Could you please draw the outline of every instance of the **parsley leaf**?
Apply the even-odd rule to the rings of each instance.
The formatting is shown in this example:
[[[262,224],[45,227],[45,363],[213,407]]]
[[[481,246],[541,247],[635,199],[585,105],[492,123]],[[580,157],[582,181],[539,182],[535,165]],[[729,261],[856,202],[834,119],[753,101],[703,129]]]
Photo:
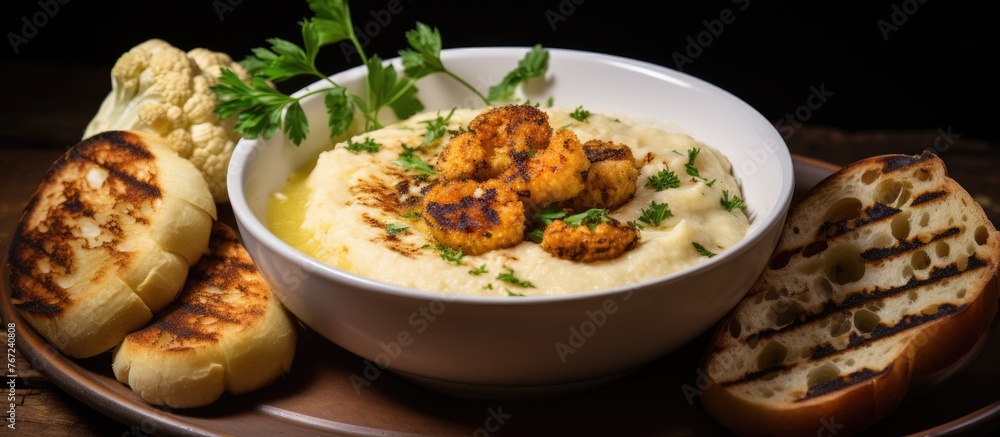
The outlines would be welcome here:
[[[508,271],[504,273],[501,273],[495,278],[502,281],[519,287],[526,288],[533,288],[535,287],[531,282],[519,279],[514,276],[514,270],[508,267],[505,267]]]
[[[500,100],[509,100],[513,95],[517,85],[532,78],[542,76],[547,69],[549,56],[548,52],[543,50],[541,45],[535,45],[518,63],[517,67],[506,75],[497,85],[492,86],[489,90],[488,101],[492,102]]]
[[[513,297],[525,297],[526,295],[521,293],[517,293],[505,288],[505,290],[508,296]]]
[[[656,174],[649,177],[645,186],[653,189],[656,191],[662,191],[671,188],[678,188],[680,185],[680,180],[674,172],[666,168],[665,168]]]
[[[728,190],[723,190],[723,195],[720,201],[721,204],[726,210],[730,212],[737,208],[746,209],[743,199],[735,195],[731,199],[729,196]]]
[[[471,270],[470,269],[468,273],[472,275],[478,275],[483,274],[488,272],[486,268],[486,264],[483,264],[477,268]]]
[[[700,179],[705,182],[708,187],[712,187],[716,181],[715,179],[710,181],[706,178],[700,176],[700,173],[698,169],[695,165],[695,161],[697,157],[700,152],[700,148],[692,148],[687,151],[688,155],[688,161],[685,165],[686,172],[687,174]]]
[[[364,152],[371,153],[375,153],[379,151],[382,145],[382,144],[375,141],[371,137],[363,139],[365,140],[361,142],[356,142],[352,140],[349,140],[347,146],[345,146],[345,149],[354,153],[359,153]]]
[[[535,217],[545,226],[551,224],[554,220],[564,218],[568,213],[560,207],[557,203],[551,203],[535,213]]]
[[[416,80],[431,74],[440,72],[449,76],[471,91],[485,103],[489,105],[489,100],[470,84],[446,68],[440,58],[440,53],[442,46],[440,31],[421,22],[416,22],[416,28],[407,32],[406,37],[410,47],[399,51],[404,69],[404,74],[411,79]]]
[[[527,234],[527,238],[531,241],[537,244],[543,240],[544,232],[544,227],[539,227],[541,228],[536,228],[532,230]]]
[[[411,211],[402,215],[401,217],[405,219],[412,220],[416,220],[420,218],[421,217],[421,213],[417,211]]]
[[[291,132],[300,135],[309,128],[301,125],[305,120],[294,115],[302,112],[297,99],[283,94],[270,87],[262,77],[253,77],[249,85],[242,82],[236,74],[227,69],[222,69],[218,84],[211,88],[218,95],[220,103],[214,110],[222,119],[236,115],[235,131],[246,137],[259,137],[270,138],[281,128],[291,137]],[[294,112],[292,117],[284,116],[285,107],[298,106],[298,110]]]
[[[651,225],[655,227],[659,227],[662,221],[672,216],[672,214],[667,203],[657,203],[654,199],[651,203],[648,209],[642,209],[641,214],[638,220],[644,223]]]
[[[701,177],[699,171],[695,165],[695,161],[697,157],[700,152],[700,148],[692,148],[687,151],[688,161],[685,165],[685,167],[687,174],[696,177]]]
[[[586,225],[592,232],[595,229],[597,225],[603,222],[608,222],[612,219],[608,216],[609,211],[606,209],[600,209],[594,208],[581,213],[564,218],[563,220],[566,224],[574,227],[582,225]]]
[[[431,175],[438,173],[431,166],[418,156],[413,153],[418,148],[410,148],[404,145],[403,146],[404,151],[400,153],[399,157],[391,162],[393,164],[401,167],[408,171],[412,169]]]
[[[435,119],[422,121],[420,123],[427,125],[427,132],[425,133],[422,145],[430,145],[447,133],[447,125],[456,109],[454,106],[446,117],[441,117],[440,112]]]
[[[462,264],[461,260],[465,256],[461,248],[455,249],[450,248],[438,243],[435,248],[443,260],[458,265]]]
[[[403,232],[410,228],[407,226],[390,223],[386,223],[386,230],[389,235],[395,235]]]
[[[400,52],[405,76],[399,76],[393,66],[385,65],[377,55],[367,56],[355,32],[346,0],[308,0],[309,7],[315,15],[300,22],[302,45],[280,38],[268,38],[269,47],[256,47],[241,63],[254,78],[246,85],[233,74],[224,72],[219,84],[212,87],[220,101],[215,110],[222,118],[236,116],[234,130],[246,138],[264,137],[269,139],[280,129],[298,146],[309,133],[309,123],[299,103],[304,97],[323,93],[332,137],[343,134],[351,125],[357,109],[364,118],[366,131],[382,127],[378,115],[387,106],[402,120],[424,110],[424,105],[416,96],[415,82],[426,75],[437,72],[445,73],[473,92],[489,105],[489,100],[467,82],[448,70],[440,60],[441,44],[440,31],[421,23],[406,34],[410,47]],[[343,47],[345,55],[357,54],[366,68],[364,92],[358,95],[349,92],[320,71],[316,63],[321,47],[347,40],[353,47]],[[514,84],[545,73],[548,53],[535,46],[523,59],[507,81]],[[301,76],[315,77],[327,82],[331,87],[314,89],[296,97],[278,91],[270,83],[282,82]]]
[[[583,109],[582,105],[579,105],[574,111],[570,113],[570,117],[578,121],[583,122],[590,117],[591,113],[590,111]]]
[[[714,253],[710,251],[709,251],[701,245],[695,242],[691,242],[697,252],[699,253],[697,254],[710,258],[715,256],[718,255]]]

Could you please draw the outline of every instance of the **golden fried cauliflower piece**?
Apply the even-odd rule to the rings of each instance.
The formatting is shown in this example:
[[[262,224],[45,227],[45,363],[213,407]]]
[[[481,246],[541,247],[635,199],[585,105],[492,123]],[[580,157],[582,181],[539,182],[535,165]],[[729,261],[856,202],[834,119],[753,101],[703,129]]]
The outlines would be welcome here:
[[[583,173],[588,170],[590,164],[582,146],[575,134],[568,130],[559,130],[553,134],[547,147],[539,151],[527,160],[509,167],[498,176],[499,181],[510,186],[528,204],[533,208],[540,208],[548,204],[573,198],[584,189]]]
[[[484,111],[469,123],[469,131],[455,136],[448,143],[440,154],[435,168],[448,180],[472,179],[482,181],[494,178],[510,166],[527,161],[534,151],[543,148],[549,143],[553,131],[548,122],[548,115],[537,108],[523,105],[509,105]]]
[[[464,132],[451,138],[445,147],[440,153],[434,166],[440,176],[448,180],[456,180],[471,179],[485,171],[487,167],[486,151],[477,135],[472,132]]]
[[[424,197],[423,218],[428,225],[432,236],[441,244],[450,248],[462,250],[464,254],[475,255],[498,249],[514,246],[523,240],[525,228],[525,214],[523,205],[514,191],[495,180],[480,182],[469,180],[449,181],[433,186]]]
[[[639,239],[638,232],[631,226],[609,217],[609,221],[600,223],[592,228],[586,225],[572,226],[561,220],[556,220],[546,227],[542,237],[541,248],[550,254],[558,258],[578,262],[592,262],[617,258],[638,245]]]
[[[615,210],[629,201],[635,193],[639,170],[636,166],[632,151],[628,146],[601,140],[590,140],[583,145],[584,151],[590,163],[585,179],[585,186],[582,192],[568,201],[563,205],[575,211],[583,211],[594,208],[601,208],[611,210]]]

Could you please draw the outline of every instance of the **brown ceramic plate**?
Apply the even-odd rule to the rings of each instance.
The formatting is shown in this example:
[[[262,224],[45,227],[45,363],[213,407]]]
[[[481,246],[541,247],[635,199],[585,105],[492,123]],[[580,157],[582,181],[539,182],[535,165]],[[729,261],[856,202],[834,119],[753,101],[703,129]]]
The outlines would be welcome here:
[[[413,385],[375,367],[304,329],[292,372],[268,388],[243,396],[226,396],[210,407],[176,411],[152,407],[115,379],[111,371],[110,354],[84,360],[72,360],[55,351],[14,312],[9,300],[7,270],[4,262],[3,289],[0,312],[5,322],[16,323],[19,353],[57,386],[104,414],[149,434],[180,435],[451,435],[726,435],[725,431],[704,414],[697,402],[699,378],[696,364],[707,343],[706,335],[614,383],[572,396],[535,400],[471,400],[454,398]],[[977,353],[971,356],[961,372],[908,398],[897,412],[868,432],[872,435],[927,435],[986,434],[1000,427],[1000,323],[994,323]],[[834,171],[836,166],[798,156],[794,157],[797,196]],[[836,435],[837,425],[835,416],[818,435]],[[354,383],[371,379],[370,386]]]

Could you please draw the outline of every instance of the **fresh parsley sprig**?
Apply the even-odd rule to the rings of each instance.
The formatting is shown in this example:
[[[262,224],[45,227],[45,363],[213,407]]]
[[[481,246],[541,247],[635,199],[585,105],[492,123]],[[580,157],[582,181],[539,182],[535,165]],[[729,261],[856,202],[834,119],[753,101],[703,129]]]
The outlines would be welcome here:
[[[506,266],[507,272],[502,273],[498,274],[497,279],[510,284],[523,288],[533,288],[535,287],[531,282],[524,280],[519,279],[514,276],[514,270]]]
[[[419,148],[412,148],[402,145],[404,150],[400,154],[397,159],[390,162],[407,170],[416,170],[428,175],[433,175],[437,173],[437,171],[421,158],[413,153]]]
[[[642,222],[655,227],[659,227],[662,221],[672,216],[672,212],[667,203],[659,203],[653,200],[648,208],[641,209],[641,213],[638,220]]]
[[[736,195],[734,195],[730,198],[728,190],[723,190],[723,195],[720,201],[721,204],[726,210],[730,212],[737,208],[746,209],[746,206],[743,199]]]
[[[671,188],[678,188],[680,185],[680,180],[674,172],[666,168],[664,168],[656,174],[648,177],[645,186],[651,188],[656,191],[662,191]]]
[[[575,227],[583,225],[587,226],[592,232],[598,224],[605,222],[610,222],[609,211],[606,209],[593,208],[581,213],[564,218],[563,221],[568,225]]]
[[[349,140],[345,148],[347,150],[357,154],[362,152],[371,153],[377,153],[381,148],[382,144],[369,137],[359,142]]]
[[[464,254],[461,248],[456,249],[450,248],[439,243],[435,245],[435,249],[439,254],[442,259],[450,263],[453,263],[457,265],[461,265]]]
[[[489,94],[487,98],[489,102],[508,100],[512,98],[517,86],[521,83],[525,82],[530,79],[544,75],[547,69],[549,56],[548,52],[542,49],[542,45],[535,45],[518,63],[517,67],[506,75],[499,84],[492,86],[489,90]]]
[[[447,69],[440,58],[441,36],[437,29],[418,22],[415,28],[405,34],[410,47],[399,52],[404,68],[401,76],[392,65],[386,65],[379,56],[366,54],[355,32],[346,0],[306,0],[314,16],[301,22],[302,45],[279,38],[266,39],[270,47],[258,47],[241,63],[253,76],[249,85],[244,83],[231,71],[223,69],[218,85],[211,87],[220,100],[215,113],[224,118],[236,116],[234,130],[247,138],[261,137],[270,138],[281,129],[296,146],[309,134],[309,123],[299,101],[309,96],[323,94],[332,136],[342,135],[351,125],[357,111],[365,119],[365,132],[382,127],[378,116],[383,109],[390,108],[399,119],[406,119],[425,108],[416,95],[415,81],[434,73],[445,73],[470,90],[486,104],[510,97],[519,83],[543,74],[547,68],[548,53],[536,44],[501,83],[490,89],[490,97],[485,97],[470,84]],[[315,62],[322,47],[344,41],[350,42],[366,69],[365,88],[361,95],[355,95],[318,70]],[[272,84],[301,76],[315,77],[325,81],[331,86],[305,92],[301,95],[293,97],[277,90]]]
[[[393,223],[387,223],[385,228],[388,235],[392,236],[404,232],[409,229],[409,226],[401,225]]]
[[[424,136],[422,146],[430,145],[442,137],[447,133],[447,127],[450,120],[456,109],[454,106],[447,115],[443,117],[439,114],[435,119],[423,121],[419,122],[427,127],[427,131]]]
[[[692,242],[692,244],[695,249],[699,255],[704,256],[710,258],[716,256],[717,254],[712,252],[708,250],[700,244],[695,242]]]
[[[572,118],[580,122],[584,122],[586,120],[590,117],[591,113],[590,111],[586,110],[580,105],[572,111],[569,115]]]
[[[704,181],[711,188],[717,180],[714,179],[710,181],[706,178],[702,177],[698,169],[695,165],[695,161],[697,157],[700,152],[700,148],[692,148],[687,151],[688,157],[688,161],[685,165],[686,173],[691,176],[698,178]]]

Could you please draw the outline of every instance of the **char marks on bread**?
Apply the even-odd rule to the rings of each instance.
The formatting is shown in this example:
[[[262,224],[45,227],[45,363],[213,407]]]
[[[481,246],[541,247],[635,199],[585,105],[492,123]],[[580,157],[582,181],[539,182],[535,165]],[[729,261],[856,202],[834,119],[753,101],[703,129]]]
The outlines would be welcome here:
[[[206,249],[216,208],[210,192],[198,169],[165,146],[157,136],[140,133],[113,131],[99,134],[78,143],[52,165],[28,203],[13,236],[8,259],[11,273],[11,300],[21,315],[44,337],[64,354],[81,358],[94,356],[115,346],[127,333],[142,326],[177,294],[191,264],[195,263]]]
[[[719,325],[702,365],[712,384],[701,399],[707,412],[731,430],[744,435],[814,435],[824,418],[835,417],[844,434],[863,430],[895,410],[914,378],[945,368],[967,353],[988,327],[997,310],[996,276],[1000,246],[997,230],[969,194],[947,175],[943,161],[927,151],[920,156],[892,155],[869,158],[845,167],[813,188],[790,212],[773,258],[750,292]]]

